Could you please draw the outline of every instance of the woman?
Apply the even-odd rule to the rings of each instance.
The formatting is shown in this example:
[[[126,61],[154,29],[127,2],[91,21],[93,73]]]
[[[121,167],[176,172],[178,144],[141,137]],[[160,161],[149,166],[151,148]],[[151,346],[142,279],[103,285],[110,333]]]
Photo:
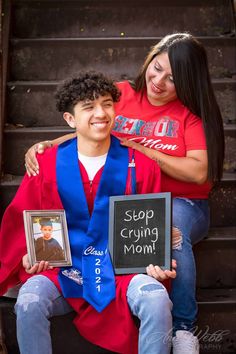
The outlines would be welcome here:
[[[173,354],[199,354],[199,345],[197,337],[192,334],[197,312],[197,305],[195,297],[196,279],[195,263],[192,246],[206,236],[209,224],[208,196],[212,185],[221,178],[223,169],[224,149],[224,138],[222,118],[213,90],[210,78],[206,53],[204,47],[192,35],[185,33],[177,33],[165,37],[151,49],[137,77],[134,82],[125,81],[117,84],[122,93],[120,102],[116,104],[116,123],[114,129],[114,135],[125,139],[121,143],[139,150],[158,163],[162,171],[162,191],[168,191],[172,193],[173,201],[173,225],[179,237],[178,242],[173,245],[173,258],[177,260],[177,276],[172,285],[171,296],[173,304],[173,321],[174,325]],[[68,135],[50,142],[46,142],[33,146],[26,155],[26,166],[28,174],[37,172],[35,165],[35,149],[39,151],[52,144],[58,144],[72,136]]]

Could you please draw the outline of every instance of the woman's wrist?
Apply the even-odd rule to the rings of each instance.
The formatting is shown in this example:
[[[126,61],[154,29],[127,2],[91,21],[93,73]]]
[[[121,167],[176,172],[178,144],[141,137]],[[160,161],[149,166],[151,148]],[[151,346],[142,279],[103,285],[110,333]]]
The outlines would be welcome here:
[[[165,163],[164,162],[164,158],[162,154],[157,151],[155,151],[151,150],[151,155],[152,153],[151,159],[152,159],[158,164],[161,169]]]

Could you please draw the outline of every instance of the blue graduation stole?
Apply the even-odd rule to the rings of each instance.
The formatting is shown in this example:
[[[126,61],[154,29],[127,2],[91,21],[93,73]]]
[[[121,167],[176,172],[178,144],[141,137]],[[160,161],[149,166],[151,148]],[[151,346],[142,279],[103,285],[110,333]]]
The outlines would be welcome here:
[[[84,190],[78,162],[77,145],[77,140],[76,138],[66,142],[58,147],[56,166],[57,180],[58,191],[66,213],[73,267],[69,268],[61,268],[59,275],[59,280],[64,297],[79,298],[83,298],[87,301],[100,313],[115,297],[115,278],[112,264],[108,250],[109,200],[110,196],[125,194],[128,172],[129,156],[128,149],[121,146],[119,140],[112,136],[111,142],[106,161],[95,199],[93,212],[90,216]]]

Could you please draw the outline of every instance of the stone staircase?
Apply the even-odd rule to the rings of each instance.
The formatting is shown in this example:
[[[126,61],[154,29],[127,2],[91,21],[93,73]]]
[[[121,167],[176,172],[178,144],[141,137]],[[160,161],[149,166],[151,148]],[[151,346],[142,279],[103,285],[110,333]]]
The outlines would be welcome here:
[[[195,252],[198,272],[197,287],[199,314],[197,333],[200,339],[201,354],[228,354],[236,352],[236,260],[236,222],[235,218],[236,204],[236,164],[235,160],[236,142],[236,66],[235,25],[233,1],[227,0],[121,0],[117,1],[107,0],[39,0],[3,0],[3,30],[6,35],[3,44],[5,50],[3,67],[8,68],[6,79],[5,123],[3,135],[2,178],[0,183],[1,203],[1,215],[16,192],[24,172],[24,154],[28,147],[37,141],[51,139],[69,131],[60,115],[55,111],[53,93],[58,81],[81,69],[91,69],[99,70],[111,75],[116,79],[134,78],[150,47],[166,34],[175,31],[189,31],[200,39],[207,49],[214,89],[223,114],[226,144],[225,173],[222,181],[213,190],[210,197],[211,211],[211,227],[208,237],[195,247]],[[73,315],[52,319],[52,327],[54,354],[69,354],[77,352],[81,354],[102,354],[108,352],[90,344],[80,337],[71,324]],[[18,353],[15,335],[15,318],[10,300],[1,303],[7,345],[10,354]]]

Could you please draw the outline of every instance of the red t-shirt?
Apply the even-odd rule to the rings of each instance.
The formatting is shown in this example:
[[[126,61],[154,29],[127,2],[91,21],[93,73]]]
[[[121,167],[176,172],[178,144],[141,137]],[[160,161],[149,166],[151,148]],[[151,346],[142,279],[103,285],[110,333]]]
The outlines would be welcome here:
[[[120,101],[115,105],[116,113],[115,128],[114,126],[113,134],[118,137],[124,137],[131,139],[148,147],[172,156],[182,157],[186,156],[186,152],[190,150],[206,150],[206,141],[201,119],[189,111],[178,99],[161,106],[153,106],[148,100],[146,95],[141,96],[141,93],[136,93],[127,80],[116,84],[122,92]],[[171,192],[173,197],[183,197],[197,199],[207,199],[211,187],[209,183],[201,185],[179,181],[169,176],[162,172],[161,189],[164,192]]]

